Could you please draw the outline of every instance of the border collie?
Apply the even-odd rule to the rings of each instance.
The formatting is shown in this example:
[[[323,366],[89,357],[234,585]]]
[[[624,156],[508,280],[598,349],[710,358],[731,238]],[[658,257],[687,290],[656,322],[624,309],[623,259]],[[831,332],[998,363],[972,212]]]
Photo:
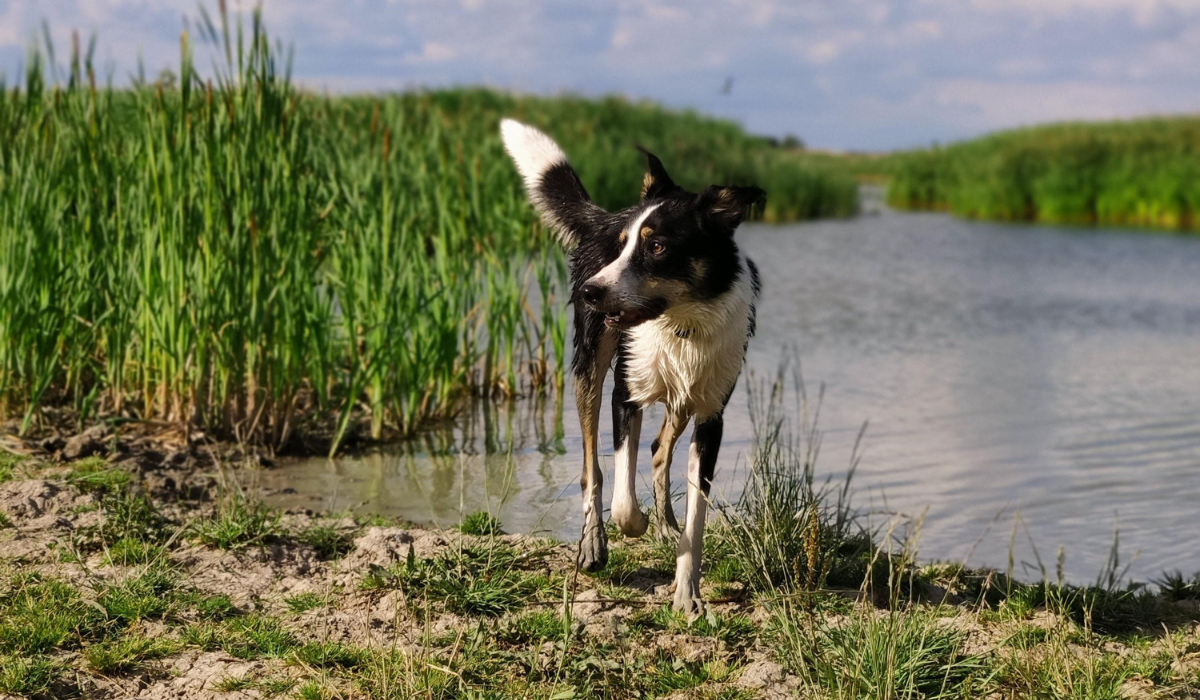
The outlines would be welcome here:
[[[766,196],[758,187],[712,186],[698,194],[685,191],[672,181],[658,158],[644,150],[648,163],[639,204],[611,213],[593,203],[564,153],[549,136],[508,118],[500,124],[504,144],[521,174],[531,203],[571,256],[572,298],[575,316],[573,374],[584,449],[584,462],[581,482],[584,520],[578,563],[587,572],[605,567],[609,555],[602,520],[602,474],[598,457],[598,424],[603,383],[610,365],[616,369],[613,396],[615,483],[610,516],[625,536],[640,537],[651,524],[635,498],[636,459],[644,407],[656,402],[665,403],[665,420],[651,446],[656,533],[678,538],[673,608],[691,615],[701,614],[700,569],[707,498],[723,432],[723,413],[743,364],[748,340],[755,332],[755,305],[761,287],[756,266],[740,252],[732,236],[750,206]],[[688,457],[685,523],[681,533],[670,502],[670,463],[676,443],[690,419],[696,419]]]

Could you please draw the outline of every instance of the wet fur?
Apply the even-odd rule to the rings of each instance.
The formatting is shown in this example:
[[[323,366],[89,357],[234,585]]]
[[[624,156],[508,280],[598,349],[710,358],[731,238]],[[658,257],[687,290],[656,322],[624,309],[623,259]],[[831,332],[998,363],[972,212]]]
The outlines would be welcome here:
[[[628,536],[644,535],[650,522],[637,505],[634,482],[643,408],[653,403],[664,403],[667,415],[652,448],[657,535],[678,536],[675,608],[693,615],[703,610],[699,592],[700,562],[707,499],[723,430],[723,412],[736,383],[755,324],[755,305],[761,287],[756,267],[738,250],[733,234],[749,207],[765,195],[755,187],[713,186],[698,194],[686,191],[674,184],[659,159],[647,152],[648,170],[639,204],[611,213],[595,205],[562,150],[545,134],[509,119],[500,125],[505,146],[520,171],[532,204],[571,255],[571,280],[575,322],[573,371],[584,446],[582,485],[584,520],[578,564],[586,570],[599,570],[607,563],[607,545],[601,519],[601,476],[597,442],[600,393],[609,365],[616,369],[612,401],[616,476],[611,514],[619,529]],[[669,472],[673,447],[692,418],[696,423],[689,452],[686,522],[680,532],[670,503]]]

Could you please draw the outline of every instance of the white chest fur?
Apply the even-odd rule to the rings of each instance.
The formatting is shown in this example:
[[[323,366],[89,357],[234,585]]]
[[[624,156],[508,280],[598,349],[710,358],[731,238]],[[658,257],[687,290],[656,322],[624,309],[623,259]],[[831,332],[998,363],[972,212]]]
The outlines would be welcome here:
[[[698,422],[718,413],[735,384],[743,364],[754,296],[748,268],[743,257],[742,270],[733,288],[717,299],[677,305],[659,317],[628,330],[624,341],[629,352],[627,363],[627,383],[631,399],[643,407],[656,402],[665,403],[672,410],[694,414]]]

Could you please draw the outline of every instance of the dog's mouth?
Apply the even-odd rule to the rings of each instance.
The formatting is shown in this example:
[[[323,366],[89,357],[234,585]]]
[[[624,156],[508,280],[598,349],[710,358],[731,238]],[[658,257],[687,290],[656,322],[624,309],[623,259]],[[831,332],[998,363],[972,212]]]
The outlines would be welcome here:
[[[627,310],[605,313],[604,322],[606,326],[624,329],[633,327],[647,320],[648,316],[637,311]]]
[[[606,326],[611,328],[626,329],[631,328],[658,317],[665,312],[667,305],[666,300],[656,299],[646,304],[635,306],[631,308],[605,308],[596,310],[604,314],[604,322]]]

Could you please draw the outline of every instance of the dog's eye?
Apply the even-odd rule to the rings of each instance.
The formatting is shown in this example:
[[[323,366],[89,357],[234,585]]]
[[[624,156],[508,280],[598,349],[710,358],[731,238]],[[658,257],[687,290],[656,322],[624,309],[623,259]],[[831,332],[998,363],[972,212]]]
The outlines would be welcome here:
[[[657,241],[650,242],[649,249],[650,253],[657,256],[662,254],[666,252],[666,247],[662,243]]]

